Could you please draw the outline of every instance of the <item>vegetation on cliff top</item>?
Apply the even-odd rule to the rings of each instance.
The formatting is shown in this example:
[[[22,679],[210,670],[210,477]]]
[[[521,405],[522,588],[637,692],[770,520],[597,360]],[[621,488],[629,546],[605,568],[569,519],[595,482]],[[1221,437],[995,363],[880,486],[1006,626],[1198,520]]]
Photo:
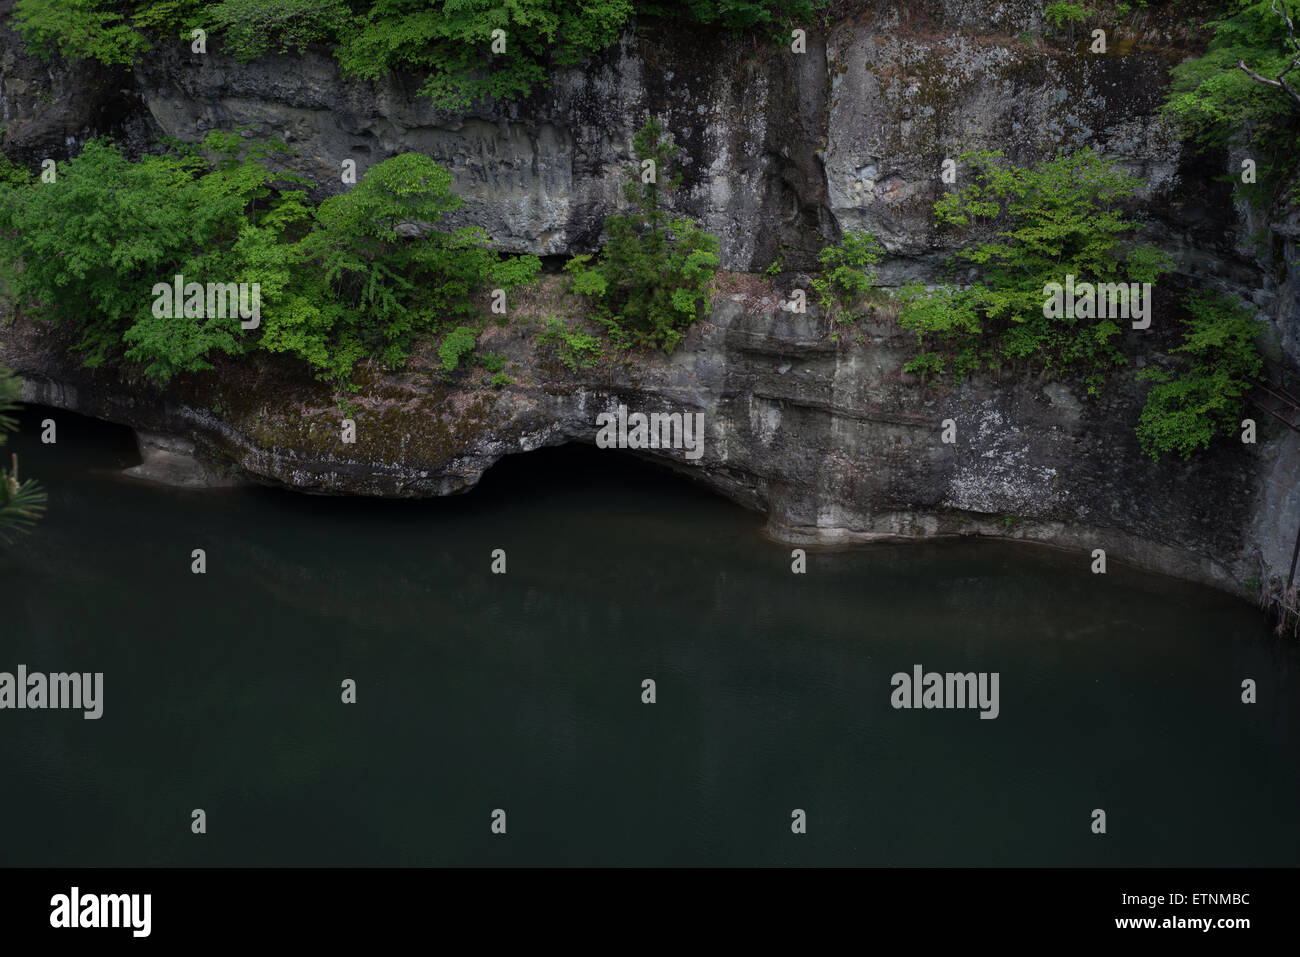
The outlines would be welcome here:
[[[490,286],[506,289],[537,276],[541,263],[533,256],[502,258],[489,249],[486,234],[475,226],[442,233],[435,224],[462,201],[451,192],[451,174],[424,155],[401,154],[371,168],[352,189],[312,206],[295,175],[272,173],[267,164],[275,145],[249,143],[236,134],[212,133],[200,149],[176,145],[166,154],[129,162],[112,143],[92,140],[78,157],[58,165],[54,182],[10,182],[0,190],[0,250],[24,267],[11,280],[13,296],[45,318],[76,326],[88,366],[119,358],[138,364],[155,381],[209,368],[216,353],[239,354],[258,347],[295,356],[309,364],[323,380],[346,383],[358,361],[369,358],[389,368],[403,365],[417,339],[477,318],[481,296]],[[236,314],[211,284],[256,290],[257,316]],[[184,308],[178,313],[165,289],[180,275]]]
[[[210,32],[234,58],[247,61],[269,54],[303,50],[313,43],[332,43],[344,72],[356,78],[376,79],[395,71],[412,71],[426,76],[421,91],[441,107],[460,110],[478,97],[516,98],[546,85],[549,68],[576,65],[615,42],[621,29],[636,15],[673,19],[737,30],[773,30],[782,25],[810,21],[827,0],[451,0],[223,0],[217,3],[189,0],[18,0],[14,13],[15,25],[32,50],[128,68],[166,36],[189,44],[194,28]]]

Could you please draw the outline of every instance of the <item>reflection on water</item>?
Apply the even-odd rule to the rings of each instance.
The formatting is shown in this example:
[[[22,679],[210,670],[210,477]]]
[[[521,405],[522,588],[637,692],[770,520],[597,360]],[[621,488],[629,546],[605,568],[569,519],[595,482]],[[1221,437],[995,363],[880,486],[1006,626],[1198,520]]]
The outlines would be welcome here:
[[[760,518],[619,452],[569,447],[505,459],[472,494],[425,503],[324,499],[271,490],[180,491],[132,482],[113,471],[137,461],[129,433],[60,412],[29,410],[16,449],[50,491],[49,513],[36,532],[0,553],[0,669],[104,672],[104,718],[85,722],[79,712],[0,710],[0,865],[248,864],[1063,864],[1299,865],[1300,653],[1249,606],[1217,593],[1112,565],[1108,576],[1090,575],[1087,557],[996,543],[960,542],[810,551],[807,575],[790,574],[790,550],[762,538]],[[981,721],[977,710],[894,710],[889,678],[918,664],[927,671],[999,673],[1000,716]],[[41,446],[33,434],[45,415],[59,419],[59,445]],[[1259,704],[1240,703],[1242,679],[1258,681]],[[208,574],[190,574],[192,549],[206,549]],[[207,811],[208,834],[190,833],[192,809]],[[1106,809],[1108,834],[1091,834],[1092,809]],[[490,574],[494,548],[508,553],[508,574]],[[495,808],[507,811],[507,835],[490,833]],[[357,681],[357,704],[340,702],[343,679]],[[790,832],[794,808],[807,811],[807,834]],[[656,704],[641,703],[644,678],[656,681]]]

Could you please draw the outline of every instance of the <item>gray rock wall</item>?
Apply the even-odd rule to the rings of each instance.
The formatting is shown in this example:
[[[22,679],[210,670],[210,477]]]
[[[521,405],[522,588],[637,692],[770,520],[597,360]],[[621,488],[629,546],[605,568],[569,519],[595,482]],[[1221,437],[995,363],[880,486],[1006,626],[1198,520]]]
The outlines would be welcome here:
[[[188,435],[207,464],[257,480],[315,492],[410,497],[466,491],[502,456],[567,442],[595,442],[597,414],[625,405],[631,411],[704,413],[704,455],[692,462],[678,449],[640,453],[770,517],[770,534],[787,542],[829,545],[902,537],[981,534],[1016,538],[1084,550],[1103,548],[1112,562],[1130,563],[1237,591],[1248,578],[1284,572],[1300,501],[1295,480],[1300,444],[1286,438],[1257,447],[1223,445],[1190,463],[1152,463],[1139,456],[1132,429],[1142,402],[1137,387],[1116,384],[1103,401],[1090,400],[1074,385],[1025,377],[975,381],[959,388],[925,388],[901,370],[912,344],[891,322],[866,323],[862,343],[832,343],[820,318],[781,311],[774,296],[737,294],[716,299],[710,320],[693,328],[674,356],[642,355],[631,367],[617,363],[575,373],[562,366],[527,323],[486,329],[480,347],[506,355],[517,382],[499,391],[488,388],[482,372],[441,379],[430,356],[368,384],[358,398],[356,445],[341,444],[340,412],[327,395],[277,368],[251,372],[228,364],[211,380],[180,381],[164,394],[147,388],[124,389],[109,373],[80,369],[44,331],[27,321],[14,330],[0,356],[27,376],[27,398],[147,429]],[[956,442],[942,442],[943,420],[955,422]]]

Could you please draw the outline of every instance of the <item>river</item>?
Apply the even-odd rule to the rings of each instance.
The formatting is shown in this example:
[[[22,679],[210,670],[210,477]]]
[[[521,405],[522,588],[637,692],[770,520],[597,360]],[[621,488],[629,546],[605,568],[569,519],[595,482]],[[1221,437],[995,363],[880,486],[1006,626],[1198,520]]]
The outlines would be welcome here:
[[[273,489],[175,490],[119,476],[138,459],[129,431],[56,410],[30,408],[9,447],[49,491],[49,512],[33,532],[0,550],[0,671],[102,673],[102,717],[89,721],[77,710],[0,709],[0,865],[1300,865],[1300,651],[1247,602],[1112,563],[1106,575],[1091,574],[1089,556],[1009,543],[966,541],[809,550],[807,574],[791,574],[791,550],[762,536],[763,519],[625,453],[574,446],[506,458],[469,494],[437,501],[397,502],[311,497]],[[893,708],[894,675],[925,671],[998,675],[997,717],[983,719],[979,708]],[[35,436],[42,418],[58,421],[58,444],[42,446]],[[1242,703],[1242,680],[1257,682],[1257,704]],[[206,574],[192,573],[192,550],[206,551]],[[493,574],[493,550],[505,550],[506,574]],[[193,833],[193,810],[203,809],[206,833]],[[1095,809],[1105,811],[1105,833],[1094,833]]]

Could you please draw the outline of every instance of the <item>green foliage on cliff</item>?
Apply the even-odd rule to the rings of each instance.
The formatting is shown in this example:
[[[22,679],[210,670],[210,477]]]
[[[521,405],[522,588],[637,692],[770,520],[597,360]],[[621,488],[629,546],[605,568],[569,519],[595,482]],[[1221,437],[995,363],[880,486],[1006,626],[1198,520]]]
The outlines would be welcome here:
[[[441,108],[463,109],[480,97],[513,100],[546,85],[549,69],[576,65],[615,42],[624,26],[637,14],[740,30],[774,31],[809,21],[828,0],[531,0],[222,0],[216,4],[197,0],[17,0],[13,22],[30,48],[45,56],[57,51],[66,58],[129,67],[164,37],[189,45],[191,29],[204,28],[229,54],[244,62],[272,53],[301,51],[314,42],[336,43],[339,62],[349,76],[375,80],[397,71],[412,71],[425,77],[420,91]]]
[[[616,40],[620,28],[633,12],[632,0],[601,0],[578,3],[567,0],[518,0],[509,4],[490,0],[451,0],[433,4],[418,0],[376,0],[365,17],[342,35],[338,56],[346,74],[373,80],[399,69],[416,71],[427,77],[420,91],[441,107],[461,110],[478,97],[509,98],[525,95],[545,82],[548,65],[573,66]],[[497,50],[492,49],[496,30],[505,31]]]
[[[598,364],[605,354],[604,347],[597,336],[579,331],[571,330],[559,316],[551,315],[545,318],[543,331],[536,337],[539,343],[553,347],[559,360],[572,371],[591,368]]]
[[[13,187],[0,192],[0,227],[6,254],[24,264],[12,284],[19,302],[32,301],[42,317],[73,325],[82,333],[77,348],[85,352],[87,365],[97,366],[129,345],[128,357],[142,362],[158,378],[208,366],[205,357],[215,351],[238,351],[238,320],[159,321],[153,315],[152,287],[179,274],[239,282],[243,269],[238,243],[251,205],[270,196],[270,176],[256,159],[232,157],[230,139],[217,134],[207,144],[222,153],[215,167],[202,176],[206,162],[192,151],[129,162],[113,144],[102,140],[89,142],[79,157],[59,165],[56,182]]]
[[[926,378],[951,374],[959,381],[980,367],[987,350],[982,349],[980,312],[975,297],[967,291],[950,286],[941,286],[931,290],[916,282],[904,286],[894,294],[902,305],[899,317],[900,324],[917,332],[920,351],[904,365],[906,371]]]
[[[679,0],[675,2],[654,2],[650,0],[641,0],[637,5],[638,13],[667,18],[685,17],[700,24],[717,25],[733,31],[757,30],[784,31],[787,27],[800,26],[809,27],[817,13],[829,5],[829,0]]]
[[[310,42],[334,40],[341,25],[354,16],[348,0],[223,0],[217,3],[191,0],[17,0],[12,21],[30,50],[46,58],[56,52],[70,60],[93,60],[106,65],[130,67],[159,43],[173,41],[189,47],[195,27],[220,38],[226,51],[239,60],[249,60],[271,53],[304,49]]]
[[[1173,67],[1171,88],[1162,110],[1201,148],[1223,147],[1235,141],[1257,165],[1257,184],[1242,183],[1240,167],[1232,172],[1235,185],[1257,205],[1267,204],[1279,185],[1295,177],[1300,161],[1300,78],[1300,41],[1292,36],[1277,0],[1226,0],[1222,15],[1204,25],[1212,36],[1204,54]],[[1300,30],[1295,3],[1291,4],[1293,30]],[[1243,64],[1267,82],[1259,82],[1239,67]],[[1274,85],[1280,76],[1285,87]],[[1291,202],[1300,202],[1300,196],[1291,196]]]
[[[444,337],[438,348],[438,353],[444,372],[454,372],[458,367],[461,359],[474,351],[477,335],[475,329],[465,326],[457,326]]]
[[[431,3],[420,0],[375,0],[365,15],[340,32],[339,60],[347,74],[373,80],[397,70],[415,71],[426,77],[421,90],[439,107],[462,110],[477,98],[514,99],[546,85],[549,68],[576,65],[615,42],[623,26],[637,14],[720,25],[733,30],[763,29],[810,19],[822,0],[686,0],[657,3],[629,0],[453,0]],[[496,30],[504,30],[504,50],[492,48]]]
[[[973,234],[973,242],[958,254],[978,271],[969,286],[948,285],[928,290],[918,284],[905,287],[896,297],[904,304],[898,322],[917,333],[920,350],[905,368],[924,377],[948,374],[959,376],[1012,361],[1027,362],[1052,374],[1082,374],[1091,393],[1099,392],[1107,369],[1126,361],[1115,342],[1122,330],[1114,315],[1072,319],[1045,314],[1046,286],[1074,275],[1076,283],[1152,283],[1172,266],[1168,256],[1152,247],[1124,241],[1138,226],[1125,218],[1119,206],[1141,183],[1086,150],[1026,170],[1007,166],[997,153],[968,154],[974,181],[944,196],[934,207],[940,223]],[[1187,297],[1179,368],[1146,368],[1136,378],[1152,382],[1136,431],[1143,452],[1155,459],[1166,453],[1188,458],[1218,435],[1233,434],[1239,425],[1246,393],[1260,378],[1263,363],[1255,342],[1260,330],[1250,310],[1238,302],[1211,292]]]
[[[17,472],[18,466],[16,454],[10,459],[11,468],[0,467],[0,540],[9,541],[14,533],[27,529],[37,520],[45,508],[46,494],[34,480],[21,481]],[[7,367],[0,366],[0,447],[5,444],[7,434],[17,429],[17,421],[9,413],[17,410],[20,391],[20,382]]]
[[[1064,284],[1070,274],[1076,283],[1152,283],[1172,266],[1169,256],[1151,246],[1125,243],[1125,236],[1139,227],[1125,218],[1119,204],[1139,187],[1140,181],[1087,149],[1027,169],[1008,165],[1000,152],[974,152],[960,157],[968,167],[964,186],[945,195],[935,205],[937,220],[972,241],[957,255],[975,268],[975,278],[967,288],[948,287],[933,295],[912,287],[904,291],[900,324],[917,332],[921,355],[913,371],[934,371],[939,364],[959,374],[1016,361],[1030,362],[1052,375],[1073,371],[1084,375],[1091,393],[1099,391],[1107,369],[1125,361],[1115,341],[1122,328],[1114,316],[1074,318],[1047,316],[1045,287],[1050,283]]]
[[[678,149],[666,137],[658,121],[652,118],[635,134],[633,145],[638,162],[623,189],[632,211],[607,217],[605,224],[606,243],[595,265],[589,265],[589,256],[576,257],[565,267],[574,277],[574,290],[589,297],[598,312],[612,328],[627,335],[634,344],[651,345],[671,354],[689,326],[709,310],[708,286],[718,266],[719,240],[688,219],[670,216],[666,198],[680,186],[680,172],[669,177],[667,172]]]
[[[838,245],[822,248],[818,258],[822,268],[821,275],[811,280],[812,288],[818,293],[820,306],[840,322],[849,323],[860,317],[855,310],[862,297],[875,285],[877,278],[871,268],[880,261],[883,250],[874,236],[866,231],[847,230]]]
[[[268,54],[304,50],[310,43],[333,40],[340,24],[347,22],[352,14],[347,0],[225,0],[211,6],[198,18],[203,26],[212,30],[221,38],[224,49],[240,61],[252,60]]]
[[[1044,12],[1045,18],[1059,28],[1067,24],[1071,25],[1086,21],[1093,13],[1081,5],[1063,0],[1046,5]]]
[[[347,379],[356,361],[369,356],[390,367],[403,364],[416,338],[476,317],[479,297],[491,286],[507,288],[537,276],[541,263],[535,256],[503,261],[487,248],[488,236],[475,226],[442,233],[433,226],[462,203],[451,190],[451,174],[426,156],[404,153],[372,168],[354,188],[324,201],[314,213],[310,231],[293,248],[284,269],[282,290],[267,296],[264,348],[295,354],[312,364],[323,377]]]
[[[29,185],[34,178],[33,172],[27,168],[14,162],[6,156],[0,154],[0,188],[7,187]]]
[[[47,58],[56,51],[72,60],[92,60],[108,65],[131,65],[149,46],[147,38],[134,27],[128,15],[122,13],[119,5],[97,0],[18,0],[14,8],[14,25],[31,51]]]
[[[12,281],[17,301],[35,303],[38,315],[77,327],[88,366],[119,357],[140,364],[148,376],[163,382],[180,373],[208,369],[216,353],[237,354],[254,346],[299,357],[325,379],[346,381],[363,358],[394,367],[405,361],[416,338],[478,315],[476,302],[491,285],[506,288],[536,276],[541,262],[532,256],[503,261],[487,247],[487,236],[474,226],[440,233],[433,224],[460,204],[447,171],[423,155],[402,154],[374,167],[350,190],[311,207],[296,178],[268,171],[269,147],[252,144],[235,134],[213,133],[200,149],[182,147],[132,163],[108,142],[91,141],[80,156],[59,166],[57,181],[0,188],[0,247],[24,266]],[[211,291],[177,316],[155,288],[180,274],[186,284],[257,284],[260,328],[241,329],[241,316],[214,311]]]
[[[1174,350],[1187,358],[1177,371],[1152,367],[1139,372],[1137,378],[1153,382],[1136,430],[1143,452],[1157,460],[1161,454],[1175,454],[1186,460],[1197,450],[1206,448],[1216,435],[1232,436],[1239,429],[1247,392],[1261,378],[1262,360],[1255,343],[1262,329],[1250,310],[1237,300],[1208,291],[1190,296],[1184,301],[1187,310],[1182,344]]]
[[[190,45],[192,29],[199,28],[220,36],[228,52],[243,61],[269,53],[303,48],[310,42],[334,39],[341,25],[354,15],[348,0],[225,0],[216,4],[195,0],[20,0],[14,6],[13,24],[30,49],[46,58],[56,52],[70,60],[93,60],[106,65],[129,67],[164,38]]]

